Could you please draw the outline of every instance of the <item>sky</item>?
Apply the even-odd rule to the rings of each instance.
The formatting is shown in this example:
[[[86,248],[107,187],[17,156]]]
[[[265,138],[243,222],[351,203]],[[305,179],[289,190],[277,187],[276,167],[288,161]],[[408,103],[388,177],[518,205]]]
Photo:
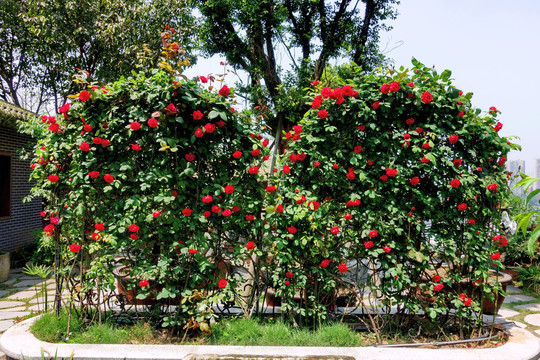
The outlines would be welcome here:
[[[526,160],[526,174],[533,175],[533,159],[540,158],[540,110],[535,109],[540,103],[540,81],[536,77],[540,63],[540,0],[523,0],[511,2],[507,0],[401,0],[397,19],[388,23],[394,27],[390,32],[382,33],[380,47],[387,50],[386,56],[393,59],[396,67],[411,66],[411,58],[415,57],[427,66],[435,65],[439,73],[446,69],[451,69],[454,85],[466,92],[473,92],[472,105],[486,111],[493,105],[501,111],[497,120],[503,123],[502,136],[519,136],[514,141],[522,146],[522,152],[510,152],[509,160]],[[219,73],[223,71],[219,64],[225,58],[214,57],[208,60],[200,59],[196,65],[184,73],[189,77],[210,72]]]

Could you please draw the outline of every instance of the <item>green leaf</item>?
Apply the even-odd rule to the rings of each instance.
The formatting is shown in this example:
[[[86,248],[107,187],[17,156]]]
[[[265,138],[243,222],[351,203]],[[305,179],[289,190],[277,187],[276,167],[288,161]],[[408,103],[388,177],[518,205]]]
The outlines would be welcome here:
[[[208,118],[211,119],[213,119],[219,116],[220,115],[218,111],[214,110],[213,110],[208,114]]]
[[[530,239],[529,237],[528,246],[529,255],[534,256],[536,255],[535,247],[537,239],[540,237],[540,226],[537,226],[535,230],[532,233]]]

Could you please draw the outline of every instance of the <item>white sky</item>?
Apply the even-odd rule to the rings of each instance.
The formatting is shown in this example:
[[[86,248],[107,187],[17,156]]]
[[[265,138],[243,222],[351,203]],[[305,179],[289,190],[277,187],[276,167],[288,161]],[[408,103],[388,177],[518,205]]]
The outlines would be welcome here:
[[[533,158],[540,158],[540,80],[536,76],[540,62],[540,0],[511,1],[507,0],[402,0],[398,7],[399,17],[391,23],[395,29],[388,33],[381,34],[381,48],[392,49],[397,43],[404,43],[386,54],[394,60],[396,67],[402,66],[409,67],[412,56],[428,66],[434,65],[439,72],[450,68],[455,86],[467,92],[474,92],[472,104],[486,111],[493,105],[503,112],[497,118],[505,125],[499,134],[506,136],[516,135],[520,137],[516,142],[523,147],[522,152],[511,152],[509,159],[526,159],[526,173],[533,175]],[[184,72],[189,77],[203,74],[223,72],[218,62],[224,58],[215,57],[208,60],[200,59],[198,64]]]

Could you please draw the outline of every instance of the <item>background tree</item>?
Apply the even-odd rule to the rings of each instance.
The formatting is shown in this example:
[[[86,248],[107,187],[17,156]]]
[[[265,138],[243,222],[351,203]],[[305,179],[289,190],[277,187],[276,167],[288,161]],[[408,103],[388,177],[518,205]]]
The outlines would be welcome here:
[[[369,69],[382,62],[383,57],[378,48],[379,32],[390,28],[383,21],[394,19],[397,15],[394,5],[399,2],[395,0],[341,0],[337,1],[287,0],[259,0],[255,1],[225,0],[206,1],[196,0],[196,6],[204,16],[201,36],[204,49],[208,55],[224,54],[233,67],[246,71],[250,77],[250,84],[242,89],[254,104],[272,106],[276,116],[270,118],[269,124],[275,128],[281,121],[283,130],[290,131],[291,124],[299,120],[307,110],[305,105],[291,100],[291,95],[295,96],[293,89],[301,89],[309,86],[310,82],[320,79],[329,60],[340,57],[350,59],[365,69]],[[289,73],[282,70],[276,60],[276,50],[281,47],[289,55],[292,69]],[[287,97],[287,105],[279,100],[285,93]]]
[[[182,32],[182,46],[189,52],[192,32],[185,29],[192,29],[192,17],[182,1],[107,0],[103,1],[79,0],[3,0],[0,11],[0,98],[38,112],[48,105],[58,110],[68,95],[77,92],[71,76],[80,69],[82,75],[97,83],[105,83],[130,73],[140,61],[141,55],[154,62],[159,54],[156,50],[161,46],[159,35],[166,24]],[[144,53],[143,44],[154,51]]]

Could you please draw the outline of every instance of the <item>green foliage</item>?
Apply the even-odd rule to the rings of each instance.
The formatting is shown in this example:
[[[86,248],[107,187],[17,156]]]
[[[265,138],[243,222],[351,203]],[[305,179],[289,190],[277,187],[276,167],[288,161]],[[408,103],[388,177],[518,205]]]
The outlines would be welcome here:
[[[529,226],[536,224],[537,226],[537,221],[540,211],[537,207],[529,211],[523,212],[515,216],[515,218],[518,223],[518,231],[522,232],[525,237]],[[529,236],[527,249],[531,257],[536,257],[538,249],[538,244],[537,240],[540,236],[540,226],[533,227]],[[522,187],[525,193],[535,183],[540,181],[540,178],[533,178],[525,174],[520,173],[522,180],[516,183],[514,187]],[[525,201],[526,205],[530,204],[531,200],[540,193],[540,188],[529,192]]]
[[[540,293],[540,264],[536,263],[529,266],[521,266],[515,269],[519,275],[519,279],[527,290],[532,291],[536,293]]]

